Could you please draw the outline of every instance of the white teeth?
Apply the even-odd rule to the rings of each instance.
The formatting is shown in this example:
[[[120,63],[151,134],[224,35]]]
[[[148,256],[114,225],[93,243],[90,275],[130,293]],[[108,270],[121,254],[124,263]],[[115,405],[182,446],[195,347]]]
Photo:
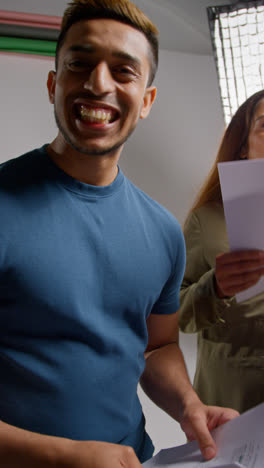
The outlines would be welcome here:
[[[82,119],[86,121],[90,121],[92,123],[109,123],[112,117],[112,111],[91,109],[82,105],[80,109],[80,115]]]

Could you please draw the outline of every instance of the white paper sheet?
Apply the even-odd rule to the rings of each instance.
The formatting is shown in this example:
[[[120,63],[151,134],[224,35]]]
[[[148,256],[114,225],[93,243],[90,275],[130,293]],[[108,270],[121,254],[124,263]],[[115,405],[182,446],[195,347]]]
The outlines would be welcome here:
[[[223,199],[229,244],[231,250],[254,249],[264,249],[264,159],[256,159],[254,160],[245,160],[221,163],[218,164],[218,168]],[[252,287],[236,295],[237,302],[241,302],[259,293],[264,291],[264,277],[262,277],[258,283]]]
[[[144,468],[264,468],[264,403],[234,419],[212,431],[212,434],[217,446],[218,450],[216,457],[209,461],[205,461],[201,454],[196,442],[191,442],[181,446],[162,450],[155,456],[143,464]]]

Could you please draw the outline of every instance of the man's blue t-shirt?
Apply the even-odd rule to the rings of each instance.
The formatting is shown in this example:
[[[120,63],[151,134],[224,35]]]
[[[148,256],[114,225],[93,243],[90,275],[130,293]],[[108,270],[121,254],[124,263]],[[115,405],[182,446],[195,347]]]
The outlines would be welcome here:
[[[144,419],[137,393],[137,386],[145,365],[144,352],[148,341],[146,319],[151,314],[171,314],[179,308],[179,290],[184,270],[185,254],[183,237],[178,222],[170,213],[132,184],[120,170],[114,182],[108,186],[93,186],[77,181],[59,169],[49,158],[45,146],[3,164],[0,168],[0,364],[0,418],[10,424],[36,432],[80,440],[100,440],[133,446],[142,462],[152,455],[153,448],[144,428]]]

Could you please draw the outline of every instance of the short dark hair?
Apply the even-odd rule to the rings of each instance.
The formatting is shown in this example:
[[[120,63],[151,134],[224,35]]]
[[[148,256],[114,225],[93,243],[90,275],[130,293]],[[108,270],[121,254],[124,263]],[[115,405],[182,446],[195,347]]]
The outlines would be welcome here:
[[[60,50],[64,42],[67,32],[72,25],[83,20],[104,18],[109,19],[113,19],[129,25],[142,32],[147,39],[150,46],[151,55],[150,60],[150,75],[148,85],[149,85],[153,82],[156,72],[158,64],[158,56],[159,42],[158,37],[159,33],[157,28],[145,14],[133,3],[129,0],[74,0],[68,4],[63,16],[60,34],[57,42],[55,63],[57,70],[58,64],[58,58]]]

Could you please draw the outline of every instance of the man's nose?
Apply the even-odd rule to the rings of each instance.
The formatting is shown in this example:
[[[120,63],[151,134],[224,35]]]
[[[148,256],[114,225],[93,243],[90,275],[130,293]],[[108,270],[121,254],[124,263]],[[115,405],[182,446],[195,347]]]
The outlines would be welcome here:
[[[114,81],[110,70],[107,64],[102,62],[95,66],[92,70],[84,84],[84,88],[89,91],[95,95],[100,95],[107,94],[112,92],[114,87]]]

